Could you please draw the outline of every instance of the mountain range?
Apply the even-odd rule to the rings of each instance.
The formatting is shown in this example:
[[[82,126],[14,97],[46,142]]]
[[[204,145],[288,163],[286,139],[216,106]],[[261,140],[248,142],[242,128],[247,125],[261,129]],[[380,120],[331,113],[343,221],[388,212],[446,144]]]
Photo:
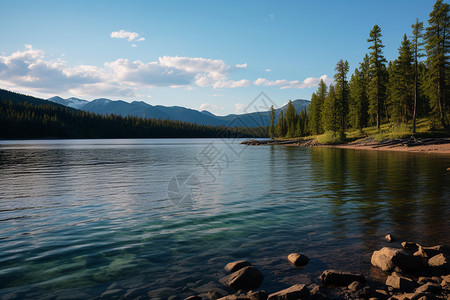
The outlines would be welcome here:
[[[46,100],[56,103],[81,110],[104,115],[111,114],[126,116],[135,116],[145,118],[166,119],[194,123],[202,125],[237,127],[239,126],[248,127],[268,126],[270,123],[270,111],[265,111],[242,114],[232,114],[224,116],[217,116],[206,110],[200,111],[178,106],[170,106],[170,107],[158,105],[154,106],[142,101],[134,101],[130,103],[122,100],[113,100],[102,98],[89,101],[72,97],[66,99],[56,96]],[[292,101],[297,113],[309,106],[310,100],[297,99]],[[275,110],[276,119],[281,111],[286,111],[287,105]]]

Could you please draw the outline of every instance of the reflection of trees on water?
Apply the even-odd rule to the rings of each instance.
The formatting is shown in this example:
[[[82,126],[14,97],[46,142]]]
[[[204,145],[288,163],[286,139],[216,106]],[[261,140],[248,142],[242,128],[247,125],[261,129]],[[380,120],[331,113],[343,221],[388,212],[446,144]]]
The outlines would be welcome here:
[[[315,186],[328,192],[327,197],[330,212],[336,229],[334,233],[338,236],[345,236],[346,230],[360,230],[367,247],[376,247],[378,242],[373,237],[391,233],[397,237],[415,239],[430,244],[440,241],[448,243],[448,232],[450,225],[448,218],[450,211],[450,175],[445,174],[445,166],[450,164],[449,159],[435,156],[407,153],[376,151],[360,151],[326,148],[311,148],[311,160],[314,166],[313,175]],[[350,226],[358,226],[358,228],[347,228]]]

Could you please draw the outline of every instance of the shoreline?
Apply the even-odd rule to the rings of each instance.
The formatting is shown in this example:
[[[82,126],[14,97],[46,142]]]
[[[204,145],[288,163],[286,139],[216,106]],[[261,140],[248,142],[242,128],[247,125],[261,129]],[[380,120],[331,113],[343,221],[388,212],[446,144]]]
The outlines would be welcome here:
[[[254,140],[243,141],[242,144],[249,145],[278,145],[304,147],[323,147],[343,149],[363,150],[382,151],[411,152],[415,153],[438,154],[443,154],[450,155],[450,138],[407,139],[395,139],[385,140],[378,142],[370,138],[366,138],[343,144],[338,144],[332,145],[322,144],[313,139],[301,139],[279,140],[266,140],[262,141]]]

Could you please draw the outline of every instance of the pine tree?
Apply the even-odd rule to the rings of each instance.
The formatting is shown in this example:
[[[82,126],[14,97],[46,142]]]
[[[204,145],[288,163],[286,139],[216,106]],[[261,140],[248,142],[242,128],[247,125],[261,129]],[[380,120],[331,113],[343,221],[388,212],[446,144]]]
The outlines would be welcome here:
[[[286,133],[285,132],[285,122],[283,110],[281,110],[279,115],[277,121],[275,132],[277,137],[284,137]]]
[[[335,87],[336,101],[337,101],[336,105],[337,113],[337,117],[340,123],[339,130],[345,131],[346,127],[349,107],[349,88],[347,78],[347,74],[349,69],[349,65],[347,61],[343,62],[342,58],[337,64],[335,68],[336,72],[337,72],[334,77],[335,79]]]
[[[309,109],[308,120],[309,130],[311,134],[320,134],[324,132],[323,125],[323,120],[322,115],[323,105],[327,96],[327,85],[322,79],[319,83],[318,91],[311,96],[311,102],[308,109]]]
[[[286,111],[285,123],[286,129],[286,137],[291,138],[295,136],[296,127],[297,115],[294,105],[293,105],[291,100],[289,100]]]
[[[394,119],[398,122],[402,122],[406,123],[414,105],[414,96],[413,92],[414,84],[413,54],[411,50],[411,45],[405,33],[401,46],[399,48],[399,57],[392,64],[389,69],[389,93],[390,97],[389,102],[390,110]]]
[[[350,95],[349,100],[349,122],[352,127],[358,129],[362,129],[368,125],[368,84],[369,78],[368,80],[369,72],[368,74],[369,64],[369,56],[366,54],[363,60],[360,64],[359,69],[355,69],[354,75],[353,73],[349,84]]]
[[[418,89],[419,84],[418,77],[419,79],[418,68],[418,62],[419,58],[424,56],[422,52],[423,50],[422,46],[424,44],[422,40],[423,36],[423,22],[419,22],[417,17],[415,24],[411,25],[412,29],[412,47],[414,63],[414,95],[413,118],[413,133],[417,132],[416,131],[416,119],[417,111]]]
[[[383,55],[382,50],[383,46],[381,39],[382,36],[381,29],[378,25],[375,25],[370,33],[370,37],[367,41],[372,44],[368,48],[373,51],[370,54],[370,62],[369,73],[370,79],[368,88],[369,108],[369,112],[375,120],[377,128],[380,129],[382,115],[385,104],[386,96],[386,86],[387,78],[386,65],[385,67],[386,60]]]
[[[272,105],[270,109],[270,119],[269,136],[272,140],[273,139],[275,134],[275,124],[274,126],[275,120],[275,111],[273,105]]]
[[[330,85],[329,89],[328,94],[325,100],[322,114],[323,124],[325,131],[331,131],[335,133],[339,130],[341,121],[338,114],[338,108],[336,95],[334,86]]]
[[[443,127],[445,127],[447,123],[445,119],[450,100],[447,94],[449,70],[448,71],[449,59],[448,55],[450,46],[449,39],[450,27],[449,4],[443,3],[443,0],[437,0],[433,7],[433,11],[430,13],[430,17],[428,21],[429,25],[426,29],[424,37],[426,43],[425,48],[427,55],[427,63],[429,70],[429,79],[431,107],[434,119],[439,119]]]

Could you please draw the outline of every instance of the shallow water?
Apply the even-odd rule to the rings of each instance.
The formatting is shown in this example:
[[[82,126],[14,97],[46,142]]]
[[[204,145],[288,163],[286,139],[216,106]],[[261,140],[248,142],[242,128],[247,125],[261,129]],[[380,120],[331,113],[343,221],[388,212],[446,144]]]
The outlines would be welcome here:
[[[446,171],[450,164],[450,156],[409,153],[270,146],[245,146],[231,140],[209,139],[141,139],[137,140],[78,140],[0,141],[0,296],[16,298],[95,298],[110,289],[122,296],[136,288],[135,294],[164,299],[172,295],[185,296],[203,292],[218,284],[218,279],[224,276],[223,266],[232,260],[248,259],[266,275],[261,288],[269,292],[300,282],[308,283],[316,281],[322,270],[332,268],[361,272],[369,276],[376,276],[370,266],[370,255],[373,250],[388,245],[382,238],[389,233],[400,240],[418,241],[428,245],[439,243],[450,244],[450,173]],[[306,254],[312,259],[304,269],[295,269],[286,262],[286,256],[293,251]]]

